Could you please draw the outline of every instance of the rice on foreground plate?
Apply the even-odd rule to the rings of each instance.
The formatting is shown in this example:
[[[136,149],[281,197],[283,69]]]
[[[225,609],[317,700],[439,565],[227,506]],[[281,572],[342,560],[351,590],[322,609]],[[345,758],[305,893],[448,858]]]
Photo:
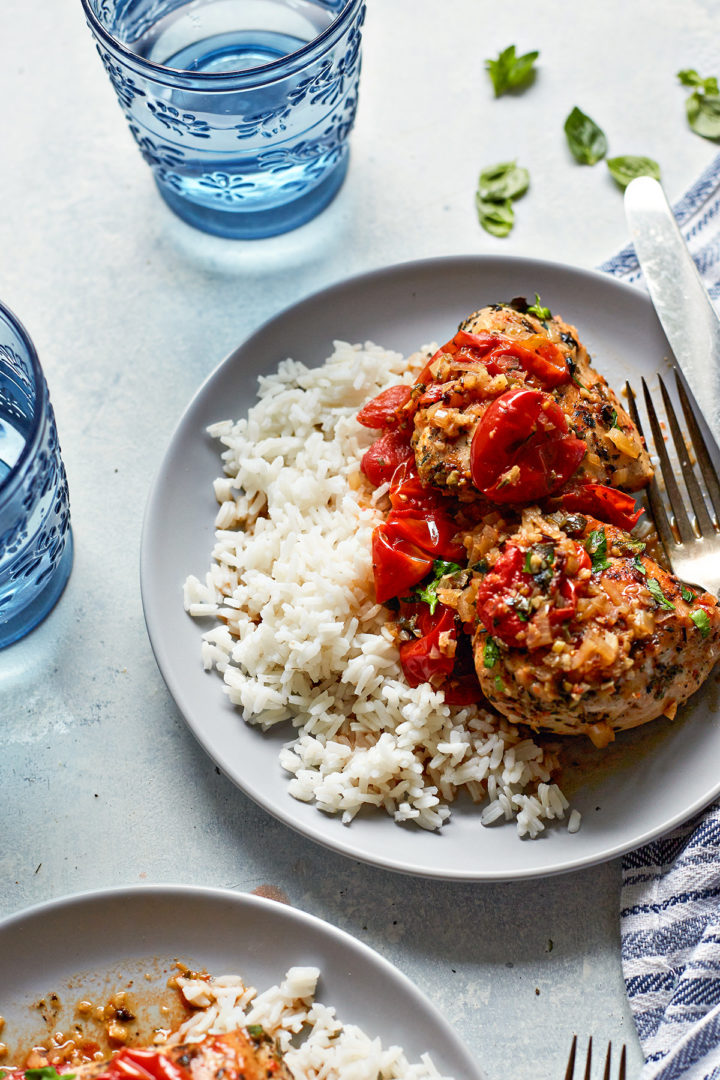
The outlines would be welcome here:
[[[360,471],[360,458],[375,436],[354,418],[364,402],[397,381],[410,382],[427,360],[427,349],[409,358],[366,342],[365,346],[336,342],[333,355],[317,369],[286,359],[274,375],[259,378],[259,399],[245,419],[215,423],[208,432],[226,447],[222,455],[225,475],[214,482],[219,507],[211,566],[203,582],[191,575],[184,585],[185,608],[191,616],[214,620],[202,640],[202,662],[222,674],[226,692],[248,722],[266,728],[290,720],[298,734],[280,753],[280,764],[290,775],[289,792],[348,823],[364,807],[382,807],[399,822],[411,821],[428,830],[438,829],[450,816],[449,804],[464,790],[475,803],[487,802],[480,813],[482,823],[515,819],[519,835],[538,836],[549,819],[563,819],[569,804],[552,777],[559,765],[555,748],[526,737],[514,725],[478,706],[451,706],[427,683],[412,689],[404,679],[385,609],[374,600],[370,535],[383,516],[370,499]],[[579,828],[579,813],[571,811],[567,828]],[[384,492],[379,487],[371,498],[380,505]]]
[[[172,1035],[171,1042],[191,1042],[212,1033],[220,1035],[259,1024],[277,1043],[289,1072],[298,1080],[446,1080],[452,1079],[442,1076],[426,1052],[417,1063],[409,1063],[402,1048],[396,1045],[383,1047],[380,1038],[371,1036],[355,1025],[343,1023],[335,1014],[335,1009],[315,1000],[316,985],[320,976],[319,968],[294,966],[280,983],[258,994],[254,988],[244,984],[240,976],[229,975],[215,978],[177,977],[176,983],[188,1003],[199,1010]]]

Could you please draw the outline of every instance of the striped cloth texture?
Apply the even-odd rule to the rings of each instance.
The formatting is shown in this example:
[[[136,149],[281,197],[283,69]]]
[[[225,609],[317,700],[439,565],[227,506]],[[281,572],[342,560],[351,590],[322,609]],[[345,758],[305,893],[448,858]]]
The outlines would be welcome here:
[[[639,1080],[720,1080],[720,803],[716,803],[671,833],[629,854],[623,859],[620,921],[623,971],[629,1001],[646,1061]],[[673,208],[711,298],[720,306],[720,154]],[[644,285],[633,247],[627,247],[599,268],[621,279]]]

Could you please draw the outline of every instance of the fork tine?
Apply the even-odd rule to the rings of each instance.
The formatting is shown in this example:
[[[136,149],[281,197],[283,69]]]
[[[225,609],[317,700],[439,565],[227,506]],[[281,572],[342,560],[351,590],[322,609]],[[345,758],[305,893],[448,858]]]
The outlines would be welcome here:
[[[695,539],[695,534],[684,506],[683,502],[667,452],[662,432],[646,382],[643,377],[642,382],[645,403],[653,434],[655,449],[660,462],[660,467],[677,528],[682,542],[689,543]]]
[[[718,522],[720,522],[720,483],[695,415],[689,395],[679,375],[678,369],[675,369],[675,379],[682,408],[691,437],[696,457]],[[717,453],[717,445],[712,438],[714,447]]]
[[[570,1055],[568,1061],[565,1077],[565,1080],[573,1080],[574,1076],[575,1059],[577,1043],[577,1035],[575,1034],[572,1041]]]
[[[586,1064],[584,1076],[584,1080],[591,1080],[592,1047],[592,1036],[590,1036],[588,1040],[588,1046],[586,1060]]]
[[[603,1080],[610,1080],[611,1056],[611,1043],[609,1042],[606,1054],[605,1065],[603,1076]]]
[[[697,521],[699,531],[707,533],[713,529],[713,523],[707,510],[703,496],[695,475],[685,439],[681,433],[673,406],[662,378],[658,377],[666,414],[682,473]]]
[[[626,1047],[623,1043],[621,1054],[619,1071],[618,1076],[618,1080],[626,1080]]]
[[[646,490],[651,514],[668,558],[672,562],[671,553],[676,544],[657,482],[654,475]],[[642,427],[636,403],[634,391],[626,381],[626,391],[629,407],[630,415],[640,434],[644,438]]]

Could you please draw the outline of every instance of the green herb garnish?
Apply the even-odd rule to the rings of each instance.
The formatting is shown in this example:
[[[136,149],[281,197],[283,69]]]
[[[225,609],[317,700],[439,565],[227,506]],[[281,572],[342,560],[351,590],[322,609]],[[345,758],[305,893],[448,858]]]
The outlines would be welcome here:
[[[539,51],[532,51],[517,57],[515,45],[511,45],[499,53],[496,59],[486,59],[486,68],[491,79],[496,97],[511,89],[516,89],[528,83],[534,73],[533,66],[539,55]]]
[[[259,1024],[253,1024],[248,1026],[246,1030],[252,1038],[257,1038],[262,1037],[265,1033],[263,1026]]]
[[[486,168],[480,173],[475,199],[478,219],[482,227],[491,234],[500,237],[507,236],[514,226],[513,200],[520,198],[527,190],[530,178],[528,170],[518,165],[514,161],[500,163]]]
[[[659,583],[656,579],[648,578],[646,586],[657,603],[662,607],[671,610],[675,610],[675,606],[664,594]]]
[[[714,140],[720,138],[720,96],[717,77],[702,78],[695,69],[685,69],[677,73],[682,84],[693,88],[693,92],[686,101],[686,112],[690,128],[702,137]]]
[[[647,571],[644,565],[641,560],[639,555],[636,555],[633,560],[632,564],[635,570],[644,576],[647,576]]]
[[[495,689],[499,692],[505,693],[506,689],[505,685],[500,675],[498,673],[494,679]]]
[[[459,571],[461,568],[457,563],[441,560],[435,560],[432,569],[433,578],[421,589],[415,589],[417,599],[427,603],[430,610],[430,614],[434,614],[438,601],[437,590],[440,580],[445,576]]]
[[[694,602],[696,598],[695,594],[683,584],[681,584],[680,589],[682,597],[685,602],[690,603]]]
[[[46,1067],[34,1068],[25,1070],[25,1076],[26,1080],[74,1080],[76,1074],[72,1074],[66,1073],[62,1074],[58,1074],[54,1066],[44,1066]]]
[[[489,565],[487,559],[484,558],[473,564],[471,568],[472,570],[481,574],[486,574],[489,570]]]
[[[609,430],[611,430],[616,427],[618,427],[617,420],[618,415],[617,410],[613,409],[612,412],[611,422]]]
[[[640,176],[649,176],[660,181],[660,168],[657,162],[652,159],[642,156],[626,155],[607,159],[606,163],[609,171],[613,178],[621,188],[625,189],[632,180]]]
[[[700,631],[703,638],[705,638],[710,634],[711,628],[710,620],[705,609],[699,609],[691,613],[690,617],[695,625]]]
[[[604,157],[607,152],[607,140],[605,134],[593,120],[581,111],[578,107],[574,107],[565,121],[564,128],[569,148],[576,160],[581,164],[593,165]]]
[[[519,619],[525,622],[529,621],[533,611],[531,602],[528,597],[521,595],[517,595],[506,600],[508,606],[512,608]]]
[[[552,316],[550,309],[547,307],[542,305],[538,294],[536,292],[535,297],[535,303],[527,307],[527,312],[533,314],[543,321],[549,320]]]
[[[592,563],[592,572],[598,572],[603,571],[611,565],[607,557],[607,540],[604,528],[591,531],[584,545],[586,550],[591,557]]]
[[[497,642],[489,635],[486,639],[483,652],[483,662],[486,669],[491,669],[500,657],[500,651]]]

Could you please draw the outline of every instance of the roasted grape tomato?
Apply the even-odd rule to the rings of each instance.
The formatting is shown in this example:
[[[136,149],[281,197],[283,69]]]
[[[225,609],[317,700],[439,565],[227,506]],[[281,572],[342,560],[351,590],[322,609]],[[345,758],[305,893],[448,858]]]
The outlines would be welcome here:
[[[445,677],[452,672],[455,661],[454,656],[457,637],[454,612],[446,606],[439,605],[432,616],[428,613],[418,616],[418,627],[422,633],[421,637],[402,643],[399,648],[400,660],[406,680],[414,688],[424,682],[438,682],[438,676]]]
[[[372,559],[377,603],[381,603],[393,597],[402,595],[432,570],[434,559],[414,544],[400,536],[385,522],[374,529],[372,537]]]
[[[391,526],[395,534],[413,542],[425,552],[439,558],[454,562],[464,558],[466,554],[464,546],[452,540],[457,532],[457,525],[449,516],[440,510],[430,509],[421,515],[413,509],[405,509],[390,512],[386,520],[386,525]]]
[[[190,1074],[170,1059],[154,1050],[148,1049],[122,1048],[105,1066],[103,1075],[109,1080],[186,1080]]]
[[[604,522],[628,531],[633,529],[642,513],[642,509],[636,509],[634,497],[609,486],[591,482],[576,485],[559,496],[562,506],[571,512],[586,513]]]
[[[390,492],[390,499],[393,510],[413,509],[428,514],[441,505],[442,497],[436,490],[424,485],[412,466],[406,466],[398,471],[392,482]]]
[[[361,470],[375,487],[392,480],[400,463],[414,461],[414,453],[405,434],[397,431],[390,431],[379,437],[368,449],[362,457],[360,466]]]
[[[482,579],[478,587],[476,605],[478,615],[486,631],[510,646],[518,645],[524,636],[527,620],[522,620],[514,609],[512,602],[519,593],[519,589],[522,584],[531,582],[531,576],[523,571],[526,553],[515,545],[507,545],[495,564]]]
[[[438,352],[453,355],[456,360],[482,361],[491,375],[498,375],[518,366],[534,377],[545,387],[552,388],[568,382],[571,376],[565,356],[559,346],[552,342],[540,339],[533,347],[503,335],[487,333],[475,334],[461,331]]]
[[[412,393],[412,388],[405,384],[398,384],[383,391],[364,405],[357,415],[358,422],[367,427],[380,429],[396,427],[403,421],[402,408],[410,400]]]
[[[586,444],[568,433],[567,419],[558,404],[548,395],[536,389],[520,388],[508,391],[493,401],[478,423],[471,444],[471,476],[476,487],[489,498],[500,503],[524,502],[542,498],[563,486],[576,470],[586,452]]]

